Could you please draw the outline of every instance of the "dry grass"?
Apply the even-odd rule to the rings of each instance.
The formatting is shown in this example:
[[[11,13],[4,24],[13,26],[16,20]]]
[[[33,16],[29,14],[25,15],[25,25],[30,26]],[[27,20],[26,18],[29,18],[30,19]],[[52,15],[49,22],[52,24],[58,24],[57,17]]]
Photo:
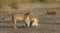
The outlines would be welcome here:
[[[52,7],[56,6],[60,6],[60,4],[59,0],[54,1],[56,0],[30,0],[32,1],[26,0],[0,0],[0,9],[20,9],[24,7],[32,7],[30,6],[35,7],[35,6],[37,7],[41,6],[40,7],[50,6],[54,6]]]

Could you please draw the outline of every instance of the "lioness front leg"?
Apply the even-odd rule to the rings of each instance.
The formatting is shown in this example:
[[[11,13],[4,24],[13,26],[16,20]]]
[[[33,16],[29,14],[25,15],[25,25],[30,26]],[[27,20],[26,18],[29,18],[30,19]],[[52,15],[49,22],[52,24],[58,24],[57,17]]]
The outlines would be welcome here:
[[[30,21],[27,22],[27,27],[30,27]]]
[[[30,21],[26,21],[26,22],[25,26],[28,27],[30,27]]]

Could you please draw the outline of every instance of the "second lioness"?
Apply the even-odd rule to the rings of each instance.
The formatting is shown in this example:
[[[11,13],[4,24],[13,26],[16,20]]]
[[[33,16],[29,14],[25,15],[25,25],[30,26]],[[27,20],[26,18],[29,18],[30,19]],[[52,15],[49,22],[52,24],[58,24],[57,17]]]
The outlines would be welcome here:
[[[34,27],[38,27],[38,16],[34,15],[30,15],[29,19],[30,21],[30,26]]]

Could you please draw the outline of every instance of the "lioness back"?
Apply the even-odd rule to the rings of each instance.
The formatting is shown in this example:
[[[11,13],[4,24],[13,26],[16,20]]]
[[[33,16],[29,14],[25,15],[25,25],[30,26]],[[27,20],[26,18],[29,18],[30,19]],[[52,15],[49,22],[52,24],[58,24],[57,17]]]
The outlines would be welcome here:
[[[23,13],[15,13],[14,15],[13,13],[13,17],[12,15],[13,19],[17,19],[22,20],[25,18],[25,14]]]

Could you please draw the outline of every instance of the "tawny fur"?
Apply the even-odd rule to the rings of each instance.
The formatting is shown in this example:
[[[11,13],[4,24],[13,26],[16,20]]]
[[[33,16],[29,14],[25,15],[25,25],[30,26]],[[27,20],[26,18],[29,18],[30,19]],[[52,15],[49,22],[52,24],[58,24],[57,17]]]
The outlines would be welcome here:
[[[32,21],[32,25],[30,26],[34,27],[38,27],[38,17],[36,16],[31,16],[30,22],[31,21]]]
[[[28,12],[26,13],[16,13],[12,14],[12,18],[14,26],[14,28],[17,28],[16,23],[17,25],[17,20],[25,21],[23,22],[25,23],[24,26],[29,27],[30,27],[30,24],[32,27],[36,26],[34,27],[38,27],[38,17],[34,15],[32,14],[34,13]],[[31,21],[33,21],[32,24],[31,23]]]
[[[12,16],[14,24],[14,28],[18,28],[16,26],[17,20],[25,21],[25,23],[27,26],[28,28],[30,24],[29,18],[29,14],[25,13],[27,14],[22,13],[18,13],[20,14],[17,13],[15,14],[12,15]]]

